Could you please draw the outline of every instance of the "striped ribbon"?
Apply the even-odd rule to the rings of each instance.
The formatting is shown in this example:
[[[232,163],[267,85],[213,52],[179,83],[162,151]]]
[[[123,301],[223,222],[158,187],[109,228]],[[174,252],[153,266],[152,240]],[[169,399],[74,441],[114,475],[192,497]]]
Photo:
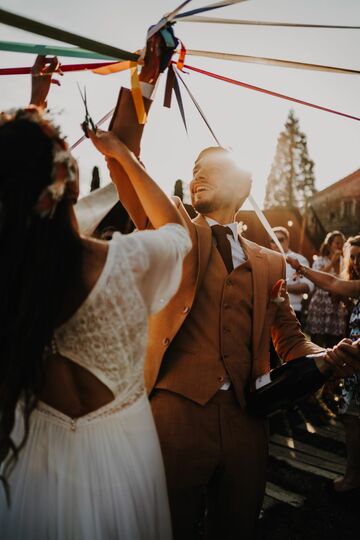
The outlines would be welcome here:
[[[20,29],[73,45],[75,45],[84,49],[98,53],[110,58],[128,60],[136,62],[139,55],[84,37],[43,23],[0,9],[0,23],[15,27]]]
[[[342,25],[307,24],[272,21],[261,21],[249,20],[231,19],[211,17],[197,15],[184,17],[183,19],[180,14],[177,18],[179,22],[207,23],[222,24],[239,25],[262,26],[282,27],[297,28],[331,29],[347,29],[356,30],[360,29],[360,26]]]

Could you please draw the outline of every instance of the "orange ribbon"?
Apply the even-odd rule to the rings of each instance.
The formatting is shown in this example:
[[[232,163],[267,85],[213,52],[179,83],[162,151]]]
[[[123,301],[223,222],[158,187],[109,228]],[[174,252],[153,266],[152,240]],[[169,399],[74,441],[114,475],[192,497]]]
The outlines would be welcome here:
[[[93,72],[94,73],[102,75],[106,75],[123,71],[129,69],[130,69],[132,62],[128,61],[121,61],[123,62],[118,62],[110,64],[109,65],[100,67],[92,70]]]
[[[184,66],[186,54],[186,49],[182,41],[180,41],[181,45],[181,48],[179,53],[179,57],[176,65],[179,70],[182,71]]]
[[[131,69],[131,91],[136,112],[139,124],[145,124],[147,120],[147,116],[145,108],[138,75],[137,66],[137,62],[131,62],[130,71]]]

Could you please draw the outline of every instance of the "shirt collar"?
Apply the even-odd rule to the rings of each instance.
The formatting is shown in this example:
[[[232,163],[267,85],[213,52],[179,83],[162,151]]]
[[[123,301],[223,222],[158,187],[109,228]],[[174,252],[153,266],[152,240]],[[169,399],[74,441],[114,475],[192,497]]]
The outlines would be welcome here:
[[[231,231],[232,229],[233,238],[236,240],[238,237],[238,223],[236,222],[232,222],[234,223],[231,223],[223,225],[223,226],[230,227]],[[207,222],[210,227],[214,225],[221,225],[216,221],[211,218],[204,216]]]

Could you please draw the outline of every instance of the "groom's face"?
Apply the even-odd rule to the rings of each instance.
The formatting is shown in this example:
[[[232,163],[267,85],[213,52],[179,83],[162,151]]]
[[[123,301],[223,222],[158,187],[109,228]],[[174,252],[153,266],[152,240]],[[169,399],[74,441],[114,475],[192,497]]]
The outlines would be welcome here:
[[[236,211],[240,205],[239,201],[247,197],[250,191],[251,181],[249,173],[239,169],[231,158],[228,152],[219,152],[215,151],[200,155],[195,164],[193,171],[193,179],[190,183],[191,198],[193,207],[200,213],[205,215],[223,208],[230,208]]]

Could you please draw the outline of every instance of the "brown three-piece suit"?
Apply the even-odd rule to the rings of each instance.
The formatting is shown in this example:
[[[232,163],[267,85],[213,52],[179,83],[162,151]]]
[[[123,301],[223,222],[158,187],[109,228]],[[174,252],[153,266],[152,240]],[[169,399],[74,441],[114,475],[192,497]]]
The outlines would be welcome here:
[[[149,320],[149,343],[145,369],[145,378],[160,439],[166,471],[175,538],[191,539],[203,534],[208,538],[229,539],[252,539],[265,488],[267,449],[267,424],[265,419],[251,416],[246,411],[245,390],[255,378],[269,371],[269,343],[271,334],[278,354],[286,361],[310,353],[319,352],[319,348],[305,339],[286,295],[284,303],[272,302],[272,291],[277,280],[285,276],[285,261],[281,255],[240,237],[240,243],[248,259],[229,274],[213,241],[210,227],[202,215],[191,221],[179,200],[177,205],[188,225],[193,245],[184,263],[183,278],[178,292],[164,309]],[[138,156],[142,128],[138,125],[130,92],[122,89],[118,106],[116,133]],[[121,200],[139,229],[147,227],[148,223],[140,202],[128,179],[118,163],[110,162],[110,172],[123,180],[117,186]],[[231,383],[229,390],[220,390],[227,378]]]

